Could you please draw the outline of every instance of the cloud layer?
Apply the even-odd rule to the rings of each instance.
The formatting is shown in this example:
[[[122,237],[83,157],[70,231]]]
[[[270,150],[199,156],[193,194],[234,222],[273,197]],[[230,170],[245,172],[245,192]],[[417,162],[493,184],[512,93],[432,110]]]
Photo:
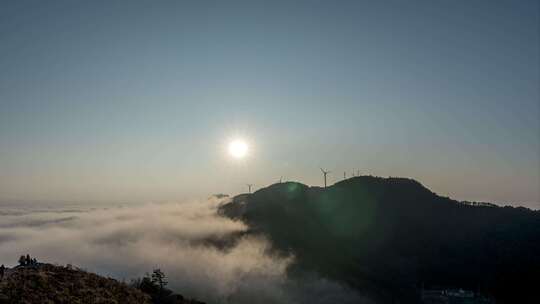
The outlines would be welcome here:
[[[2,207],[0,217],[0,262],[12,266],[21,254],[29,253],[43,261],[61,264],[74,264],[90,271],[128,281],[156,268],[160,268],[169,276],[170,288],[187,296],[215,303],[317,303],[346,302],[357,303],[362,299],[355,293],[333,282],[313,276],[300,282],[287,277],[287,267],[295,261],[293,256],[284,257],[272,255],[269,250],[272,245],[264,238],[244,234],[247,228],[243,223],[217,216],[216,209],[221,200],[211,199],[206,201],[181,203],[151,204],[136,206],[95,209],[70,207],[47,209]]]

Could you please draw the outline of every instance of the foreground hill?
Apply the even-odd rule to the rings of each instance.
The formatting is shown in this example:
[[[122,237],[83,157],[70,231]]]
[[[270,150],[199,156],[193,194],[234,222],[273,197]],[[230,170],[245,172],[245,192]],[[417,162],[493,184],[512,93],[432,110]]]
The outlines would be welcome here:
[[[465,288],[495,297],[498,303],[536,303],[536,279],[540,273],[540,213],[523,208],[497,207],[493,205],[465,203],[438,196],[412,179],[363,176],[345,180],[325,189],[291,182],[275,184],[251,194],[239,195],[219,209],[223,215],[243,221],[249,225],[252,233],[264,233],[272,242],[276,251],[284,253],[293,252],[298,260],[290,270],[291,275],[313,272],[344,283],[368,294],[382,303],[392,303],[397,300],[403,303],[418,303],[420,286],[433,287]]]
[[[69,267],[57,266],[49,264],[39,264],[34,266],[21,266],[7,270],[5,278],[0,283],[0,303],[118,303],[151,304],[150,297],[137,289],[128,286],[113,279],[102,277],[98,275]]]
[[[0,281],[0,304],[10,304],[14,303],[29,304],[39,303],[44,304],[70,304],[74,303],[87,304],[116,304],[145,304],[160,303],[183,304],[204,304],[198,301],[184,299],[181,295],[171,294],[170,292],[159,300],[152,299],[152,295],[113,279],[104,277],[75,268],[41,263],[31,266],[19,266],[6,270],[4,277]]]

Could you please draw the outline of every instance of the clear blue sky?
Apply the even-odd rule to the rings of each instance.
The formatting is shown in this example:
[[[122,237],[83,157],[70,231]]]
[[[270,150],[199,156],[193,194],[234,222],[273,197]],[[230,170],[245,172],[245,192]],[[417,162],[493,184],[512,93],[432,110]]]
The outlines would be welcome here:
[[[362,174],[414,177],[438,193],[461,199],[525,203],[540,209],[540,1],[423,1],[22,1],[0,1],[0,199],[37,200],[116,201],[174,200],[189,197],[203,197],[214,192],[239,193],[249,181],[259,187],[283,178],[321,185],[320,165],[333,171],[330,181],[340,180],[344,171],[360,170]],[[226,153],[227,140],[240,136],[250,143],[249,159],[234,161]]]

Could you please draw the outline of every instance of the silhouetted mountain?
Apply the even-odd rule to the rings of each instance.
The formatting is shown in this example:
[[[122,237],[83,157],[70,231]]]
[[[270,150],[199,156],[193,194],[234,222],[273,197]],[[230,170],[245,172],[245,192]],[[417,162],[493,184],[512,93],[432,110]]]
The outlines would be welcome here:
[[[264,233],[271,241],[277,253],[295,253],[296,261],[289,271],[291,275],[301,275],[307,272],[315,272],[324,277],[342,282],[372,296],[382,303],[418,303],[419,286],[443,286],[469,289],[493,296],[501,303],[532,303],[536,303],[536,279],[540,274],[540,212],[523,208],[499,207],[489,204],[476,204],[460,202],[437,195],[416,181],[403,178],[383,178],[362,176],[347,179],[327,188],[312,187],[292,182],[275,184],[251,194],[244,194],[233,198],[231,202],[220,207],[220,213],[231,218],[240,219],[249,225],[251,233]]]
[[[27,304],[40,303],[70,304],[75,303],[97,304],[102,303],[112,304],[116,303],[143,304],[161,303],[180,304],[204,304],[198,301],[185,299],[180,295],[165,290],[164,296],[156,300],[152,290],[148,287],[141,289],[133,287],[110,278],[105,278],[74,267],[57,266],[49,264],[40,263],[32,266],[20,266],[10,269],[6,269],[4,277],[0,279],[0,303],[23,303]]]

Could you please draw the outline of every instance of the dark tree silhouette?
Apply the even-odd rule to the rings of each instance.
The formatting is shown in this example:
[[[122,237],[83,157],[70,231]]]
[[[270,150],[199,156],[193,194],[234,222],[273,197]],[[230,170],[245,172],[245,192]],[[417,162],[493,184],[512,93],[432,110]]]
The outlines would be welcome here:
[[[145,277],[132,280],[130,285],[151,296],[152,300],[152,303],[158,304],[179,303],[184,303],[182,302],[177,302],[183,297],[179,294],[175,294],[170,290],[165,287],[168,283],[166,276],[160,269],[154,269],[152,274],[146,273]]]
[[[20,266],[25,266],[26,264],[26,257],[23,255],[21,255],[18,261]]]
[[[168,283],[168,282],[164,273],[159,269],[155,269],[152,274],[151,277],[152,283],[153,283],[159,287],[159,294],[161,295],[163,292],[164,288]]]

